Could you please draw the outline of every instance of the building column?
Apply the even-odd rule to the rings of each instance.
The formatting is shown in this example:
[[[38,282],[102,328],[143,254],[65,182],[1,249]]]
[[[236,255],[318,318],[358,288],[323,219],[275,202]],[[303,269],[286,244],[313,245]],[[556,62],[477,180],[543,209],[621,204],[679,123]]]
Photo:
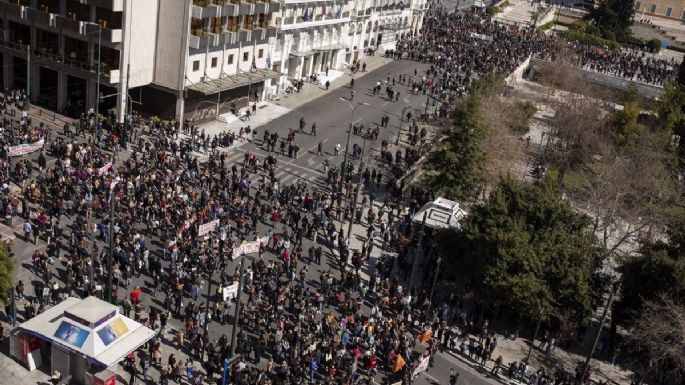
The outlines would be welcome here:
[[[68,79],[67,74],[61,71],[58,71],[58,79],[57,86],[58,84],[57,101],[57,105],[58,111],[62,111],[66,108],[68,99],[68,90],[67,83]]]
[[[13,82],[14,76],[14,69],[13,56],[7,53],[3,53],[2,61],[4,78],[3,81],[3,86],[5,90],[10,90],[14,88]]]
[[[97,81],[91,79],[87,79],[86,96],[86,108],[87,110],[91,109],[95,110],[96,101],[98,97],[97,92]]]
[[[182,132],[184,124],[184,118],[185,100],[182,92],[178,95],[177,95],[175,107],[175,118],[178,123],[178,129]]]

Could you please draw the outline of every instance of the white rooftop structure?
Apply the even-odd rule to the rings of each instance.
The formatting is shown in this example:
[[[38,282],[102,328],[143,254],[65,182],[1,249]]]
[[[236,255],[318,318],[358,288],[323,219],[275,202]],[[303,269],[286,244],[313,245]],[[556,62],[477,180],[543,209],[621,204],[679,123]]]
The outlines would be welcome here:
[[[422,222],[425,214],[426,214],[426,226],[433,228],[440,229],[452,228],[456,229],[460,228],[459,221],[467,215],[467,212],[461,208],[458,202],[449,200],[444,198],[437,198],[436,200],[427,203],[419,210],[415,213],[412,219],[416,222]]]
[[[74,297],[70,297],[33,318],[19,325],[17,329],[21,332],[36,336],[57,345],[66,350],[80,355],[91,362],[105,367],[109,367],[115,364],[125,357],[128,353],[135,350],[156,335],[154,331],[131,319],[120,314],[117,306],[112,305],[95,297],[91,296],[82,300]]]

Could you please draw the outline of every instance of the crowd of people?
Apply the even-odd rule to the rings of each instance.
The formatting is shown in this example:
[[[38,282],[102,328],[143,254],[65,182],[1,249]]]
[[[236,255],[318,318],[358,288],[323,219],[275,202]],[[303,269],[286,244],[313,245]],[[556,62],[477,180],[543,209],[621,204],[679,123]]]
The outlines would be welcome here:
[[[461,13],[451,13],[443,7],[435,9],[427,15],[424,23],[425,27],[420,36],[404,39],[388,55],[399,58],[403,57],[432,63],[448,72],[446,76],[457,87],[464,87],[472,78],[494,73],[507,76],[530,55],[546,60],[569,60],[583,69],[603,73],[637,82],[659,86],[663,86],[666,81],[675,77],[679,63],[674,59],[661,59],[648,52],[625,48],[617,49],[569,40],[565,37],[545,34],[526,28],[499,23],[488,15],[469,12]],[[571,56],[565,57],[567,51]]]
[[[180,139],[177,123],[147,122],[136,116],[129,124],[115,123],[111,116],[97,125],[92,113],[54,133],[46,126],[33,124],[27,115],[3,121],[0,142],[4,147],[44,139],[47,143],[37,156],[17,160],[2,154],[0,210],[6,218],[22,220],[24,241],[46,243],[32,254],[33,295],[18,281],[14,291],[21,319],[31,318],[68,295],[115,298],[124,313],[158,331],[157,336],[125,361],[127,370],[146,379],[152,366],[159,373],[158,384],[206,381],[213,384],[222,376],[223,363],[233,349],[239,355],[228,371],[232,384],[373,384],[381,377],[406,381],[425,358],[432,363],[436,352],[450,348],[481,365],[492,362],[492,373],[542,384],[572,382],[566,374],[529,373],[524,362],[507,363],[496,352],[497,340],[478,310],[466,312],[462,294],[433,295],[430,285],[436,272],[429,268],[436,259],[411,217],[430,197],[428,189],[406,188],[399,178],[427,148],[427,130],[402,111],[409,125],[403,147],[394,148],[384,139],[377,157],[361,171],[355,166],[365,155],[356,150],[340,173],[331,166],[318,181],[300,180],[285,186],[276,177],[280,155],[293,154],[296,136],[305,133],[306,121],[284,138],[266,130],[252,139],[264,152],[246,154],[242,162],[228,162],[226,149],[238,138],[226,134],[210,138],[186,124],[193,140]],[[389,75],[384,84],[431,96],[444,103],[436,106],[436,115],[446,114],[450,102],[464,91],[470,76],[510,72],[531,54],[553,53],[555,38],[508,26],[502,26],[472,14],[457,16],[434,10],[428,13],[421,39],[408,38],[399,42],[393,56],[432,62],[429,71]],[[239,307],[240,330],[235,341],[217,331],[233,323],[236,302],[223,296],[223,289],[243,279],[243,305]],[[24,93],[16,92],[0,101],[0,106],[25,113]],[[349,220],[362,227],[360,249],[352,248],[344,224]],[[258,254],[234,256],[233,249],[245,241],[261,241]],[[353,133],[371,141],[378,140],[378,127],[355,125]],[[630,60],[622,69],[652,80]],[[199,225],[219,220],[211,234],[199,234]],[[112,291],[107,287],[110,252],[112,256]],[[413,269],[418,248],[425,263]],[[603,56],[593,50],[584,65]],[[186,357],[165,354],[170,345]],[[142,289],[159,300],[146,302]],[[55,269],[56,261],[65,261],[65,269]],[[196,150],[207,154],[201,162]],[[666,69],[657,62],[648,67]],[[171,331],[169,323],[183,325]],[[208,291],[210,280],[217,290]],[[307,134],[316,135],[315,125]]]

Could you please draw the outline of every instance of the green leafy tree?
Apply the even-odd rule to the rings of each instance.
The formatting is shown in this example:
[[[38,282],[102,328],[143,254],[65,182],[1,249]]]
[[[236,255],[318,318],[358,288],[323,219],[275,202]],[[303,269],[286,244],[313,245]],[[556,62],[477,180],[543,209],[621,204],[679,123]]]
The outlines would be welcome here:
[[[640,108],[638,102],[638,92],[635,84],[631,83],[623,96],[622,105],[622,109],[614,111],[612,119],[610,123],[613,130],[615,141],[621,146],[632,144],[636,141],[640,134],[641,126],[638,120],[640,116]]]
[[[7,247],[4,243],[0,241],[0,300],[4,301],[12,296],[13,284],[12,275],[15,267],[15,262],[12,258]]]
[[[633,21],[635,0],[602,0],[598,7],[591,12],[591,17],[603,35],[607,38],[615,37],[618,41],[625,41],[629,39],[631,35],[631,28]]]
[[[577,320],[585,318],[591,311],[596,300],[597,285],[599,281],[595,273],[599,264],[597,239],[589,232],[590,220],[587,216],[575,212],[568,203],[560,199],[549,182],[522,185],[510,179],[504,179],[491,193],[487,201],[472,207],[459,232],[447,231],[439,233],[435,243],[444,255],[449,255],[453,272],[462,275],[472,282],[477,295],[488,304],[495,306],[506,306],[525,318],[545,320],[552,318],[557,319],[570,315]]]
[[[442,141],[436,150],[430,153],[426,165],[427,172],[424,181],[438,195],[457,200],[471,200],[476,196],[483,183],[483,169],[485,161],[485,154],[481,147],[486,135],[486,129],[481,122],[481,98],[478,91],[465,98],[452,113],[451,122],[452,126],[446,139]]]
[[[620,324],[631,325],[642,316],[645,301],[658,301],[664,295],[676,299],[682,304],[685,297],[685,220],[674,224],[668,231],[669,241],[645,241],[641,246],[639,255],[626,258],[621,265],[621,299],[616,303],[614,312],[617,320]]]

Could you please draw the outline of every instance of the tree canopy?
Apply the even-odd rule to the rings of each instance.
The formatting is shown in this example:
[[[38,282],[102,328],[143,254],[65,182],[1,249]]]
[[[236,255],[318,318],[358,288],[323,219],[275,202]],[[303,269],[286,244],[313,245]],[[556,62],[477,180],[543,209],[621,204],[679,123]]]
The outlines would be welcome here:
[[[483,175],[482,170],[485,160],[485,154],[481,147],[482,142],[486,136],[486,129],[482,123],[481,110],[481,98],[478,92],[473,92],[459,103],[453,112],[450,120],[451,126],[449,134],[439,145],[437,149],[429,154],[426,166],[427,173],[423,180],[436,194],[463,201],[473,199],[477,194],[483,182]]]
[[[643,306],[646,301],[658,301],[663,294],[682,302],[685,297],[685,221],[680,221],[672,226],[668,232],[668,241],[656,240],[658,241],[647,240],[642,243],[639,255],[625,259],[621,266],[621,299],[616,303],[614,312],[618,322],[625,325],[632,325],[643,313]]]
[[[0,300],[4,301],[10,297],[12,293],[13,287],[13,283],[12,276],[15,265],[15,263],[11,256],[7,247],[4,243],[0,241]]]
[[[525,318],[545,320],[570,315],[579,320],[588,315],[594,307],[599,280],[595,273],[599,265],[597,240],[589,231],[590,219],[586,216],[575,212],[568,203],[560,199],[555,191],[548,182],[522,185],[510,179],[504,179],[491,193],[486,202],[473,206],[458,232],[445,231],[438,234],[436,242],[440,251],[449,256],[450,268],[470,280],[478,297],[491,305],[506,306]]]
[[[631,35],[631,28],[633,21],[635,0],[602,0],[598,7],[591,12],[592,18],[604,37],[610,40],[626,41]]]

